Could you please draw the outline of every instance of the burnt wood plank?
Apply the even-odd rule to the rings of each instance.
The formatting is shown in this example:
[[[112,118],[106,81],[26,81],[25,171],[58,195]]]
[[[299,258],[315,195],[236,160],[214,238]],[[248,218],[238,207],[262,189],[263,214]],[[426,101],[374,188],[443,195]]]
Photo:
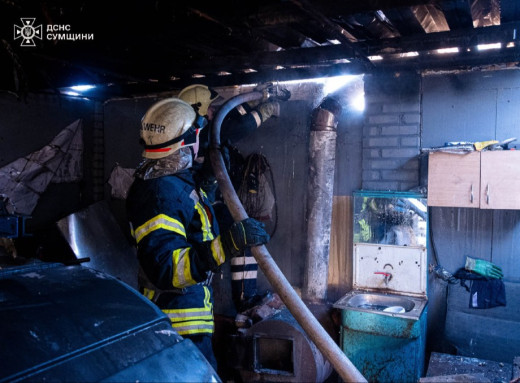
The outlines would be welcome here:
[[[450,28],[452,30],[471,28],[473,27],[473,20],[471,12],[471,7],[470,0],[459,0],[455,1],[441,1],[440,6],[443,11]]]
[[[415,15],[412,9],[408,7],[409,8],[402,8],[390,9],[383,12],[386,16],[397,29],[401,36],[418,35],[424,34],[426,32]]]

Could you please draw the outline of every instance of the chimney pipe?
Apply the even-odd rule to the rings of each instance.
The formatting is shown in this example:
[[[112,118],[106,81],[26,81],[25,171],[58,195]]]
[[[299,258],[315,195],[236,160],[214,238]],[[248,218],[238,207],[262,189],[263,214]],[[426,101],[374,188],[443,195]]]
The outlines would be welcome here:
[[[309,150],[309,178],[307,196],[307,229],[306,252],[307,256],[303,292],[305,298],[311,300],[322,300],[326,299],[329,261],[329,255],[333,197],[337,127],[338,118],[341,113],[341,106],[338,101],[328,96],[313,112],[312,117]]]

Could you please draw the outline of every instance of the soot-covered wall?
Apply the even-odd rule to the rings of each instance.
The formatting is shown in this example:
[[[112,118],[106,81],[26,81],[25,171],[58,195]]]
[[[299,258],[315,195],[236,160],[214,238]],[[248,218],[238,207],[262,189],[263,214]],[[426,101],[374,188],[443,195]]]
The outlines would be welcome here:
[[[363,188],[375,190],[406,190],[421,185],[425,191],[427,171],[427,157],[419,156],[420,148],[440,146],[449,141],[469,141],[502,140],[520,135],[518,115],[520,100],[520,72],[516,70],[480,71],[422,75],[411,73],[391,73],[364,77],[368,108],[365,119],[363,166]],[[469,309],[469,293],[459,289],[429,274],[428,303],[429,350],[456,352],[467,355],[508,362],[512,353],[517,352],[517,329],[520,309],[518,304],[520,265],[516,252],[520,238],[520,212],[516,210],[490,210],[432,207],[430,211],[430,245],[428,262],[433,265],[439,264],[453,274],[464,265],[467,255],[493,262],[503,269],[508,305],[504,307],[482,310]],[[500,342],[508,347],[499,347]]]
[[[488,260],[503,269],[507,306],[480,310],[469,308],[469,294],[462,288],[452,285],[447,289],[446,284],[433,278],[430,284],[433,297],[440,303],[447,296],[447,316],[445,334],[448,344],[462,354],[511,363],[513,356],[518,354],[520,306],[518,300],[520,293],[520,262],[517,253],[520,242],[520,210],[491,210],[463,208],[433,207],[430,211],[431,237],[438,261],[449,272],[454,273],[464,265],[466,256]],[[425,76],[423,80],[423,118],[422,147],[440,146],[449,141],[471,141],[502,140],[513,137],[520,138],[520,121],[517,114],[520,109],[520,70],[505,70]],[[442,312],[442,305],[437,308]]]
[[[32,236],[17,240],[18,255],[29,257],[37,257],[49,260],[61,260],[59,252],[64,249],[58,245],[58,235],[54,226],[55,222],[65,216],[72,213],[93,202],[94,196],[93,173],[95,169],[93,136],[94,126],[95,102],[78,98],[61,97],[53,95],[30,94],[21,100],[9,93],[1,93],[0,100],[0,167],[7,165],[13,161],[39,150],[51,142],[56,135],[70,124],[80,118],[83,123],[83,180],[79,182],[54,184],[50,183],[39,199],[37,204],[31,215],[32,219],[27,220],[27,230]]]

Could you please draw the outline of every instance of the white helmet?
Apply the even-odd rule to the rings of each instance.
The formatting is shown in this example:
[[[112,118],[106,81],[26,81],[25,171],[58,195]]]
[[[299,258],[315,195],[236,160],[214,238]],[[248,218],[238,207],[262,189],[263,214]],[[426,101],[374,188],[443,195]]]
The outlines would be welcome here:
[[[211,103],[216,100],[220,96],[215,91],[204,85],[199,84],[195,84],[182,89],[179,94],[178,98],[182,99],[192,106],[199,115],[203,116],[207,115],[207,111]]]
[[[205,127],[207,122],[204,118],[197,115],[192,107],[187,103],[177,98],[169,98],[159,101],[151,106],[142,118],[140,131],[141,141],[145,148],[143,153],[143,157],[153,159],[163,158],[173,153],[182,147],[197,146],[200,130]]]

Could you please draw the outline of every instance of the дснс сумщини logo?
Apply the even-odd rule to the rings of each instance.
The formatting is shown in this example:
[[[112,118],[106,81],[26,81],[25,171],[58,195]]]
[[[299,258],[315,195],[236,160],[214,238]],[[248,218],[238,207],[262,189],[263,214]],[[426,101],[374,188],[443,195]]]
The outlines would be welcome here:
[[[22,38],[21,46],[29,47],[30,46],[35,46],[34,38],[42,39],[43,30],[42,25],[34,26],[35,18],[21,18],[23,26],[14,25],[14,40]]]

